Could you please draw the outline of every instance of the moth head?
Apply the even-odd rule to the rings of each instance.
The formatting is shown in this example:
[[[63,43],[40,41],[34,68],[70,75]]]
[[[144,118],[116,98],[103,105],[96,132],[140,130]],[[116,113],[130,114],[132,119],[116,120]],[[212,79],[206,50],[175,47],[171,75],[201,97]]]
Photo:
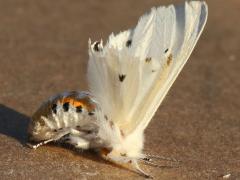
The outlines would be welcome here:
[[[127,152],[123,150],[119,150],[108,148],[105,148],[101,149],[100,153],[103,158],[110,161],[114,162],[123,163],[128,163],[132,158],[128,156]]]

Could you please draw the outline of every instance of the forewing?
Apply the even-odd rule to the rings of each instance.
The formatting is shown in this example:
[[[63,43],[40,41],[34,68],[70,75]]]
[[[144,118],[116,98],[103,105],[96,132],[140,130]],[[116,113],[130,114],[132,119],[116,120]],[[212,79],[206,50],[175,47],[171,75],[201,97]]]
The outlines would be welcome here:
[[[152,8],[150,12],[141,17],[135,29],[122,32],[115,36],[112,34],[109,38],[108,43],[103,47],[102,43],[89,43],[89,55],[90,57],[88,69],[88,80],[91,92],[94,94],[106,116],[117,124],[124,133],[128,134],[137,129],[145,129],[151,119],[186,62],[190,55],[202,31],[207,19],[207,6],[205,2],[195,1],[190,2],[186,2],[185,5]]]

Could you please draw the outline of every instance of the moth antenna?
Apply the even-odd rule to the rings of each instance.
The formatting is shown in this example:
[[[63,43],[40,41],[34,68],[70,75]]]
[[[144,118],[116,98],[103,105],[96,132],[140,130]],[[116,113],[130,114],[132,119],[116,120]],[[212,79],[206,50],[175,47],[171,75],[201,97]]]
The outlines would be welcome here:
[[[152,163],[152,159],[148,159],[145,158],[141,159],[140,159],[144,164],[159,168],[177,168],[180,166],[174,165],[160,165],[153,162]]]
[[[145,158],[143,159],[158,159],[168,161],[177,162],[181,162],[181,161],[174,158],[171,158],[158,155],[145,154]]]
[[[130,170],[136,173],[145,178],[148,178],[153,179],[153,176],[150,175],[145,172],[139,167],[138,160],[136,159],[128,159],[128,164],[122,164],[122,163],[107,157],[108,156],[101,156],[105,159],[115,164],[120,166],[121,167],[125,167],[125,168]],[[104,152],[103,153],[104,155]],[[126,165],[128,166],[125,166]]]

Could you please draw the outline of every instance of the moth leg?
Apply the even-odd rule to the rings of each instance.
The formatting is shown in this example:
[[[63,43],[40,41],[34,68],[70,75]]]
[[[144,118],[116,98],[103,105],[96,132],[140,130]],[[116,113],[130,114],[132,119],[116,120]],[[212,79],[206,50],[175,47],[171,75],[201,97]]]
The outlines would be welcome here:
[[[67,137],[63,139],[63,141],[72,145],[77,148],[84,149],[89,149],[90,142],[87,140],[83,138],[76,135],[69,134],[69,136],[67,136]]]
[[[53,137],[47,140],[45,140],[37,144],[33,145],[28,143],[27,145],[32,148],[35,149],[50,142],[59,140],[59,139],[68,134],[72,134],[79,135],[81,134],[81,132],[72,128],[64,128],[60,130],[57,130],[59,131],[55,133],[58,133]]]
[[[50,140],[46,140],[34,145],[29,143],[27,143],[28,146],[33,149],[37,149],[38,147],[48,143],[52,141],[54,141],[54,139],[48,139]]]

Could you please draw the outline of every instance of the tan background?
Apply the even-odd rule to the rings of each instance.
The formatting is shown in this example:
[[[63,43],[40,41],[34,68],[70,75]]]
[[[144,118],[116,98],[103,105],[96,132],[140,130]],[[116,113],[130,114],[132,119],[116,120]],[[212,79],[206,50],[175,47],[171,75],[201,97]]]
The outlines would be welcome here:
[[[29,120],[28,117],[34,112],[41,102],[51,95],[67,90],[86,90],[87,41],[90,36],[94,41],[102,38],[106,40],[108,34],[132,27],[136,24],[138,17],[153,6],[164,5],[177,1],[131,0],[112,1],[108,0],[97,1],[57,0],[53,1],[45,0],[38,1],[22,0],[1,0],[0,5],[0,175],[1,179],[98,179],[139,179],[140,177],[134,173],[113,166],[103,161],[91,153],[77,153],[62,147],[52,146],[44,146],[35,151],[29,149],[23,145],[26,139],[26,127]],[[232,179],[240,178],[240,101],[239,97],[240,85],[240,61],[240,0],[208,0],[209,8],[209,19],[205,30],[190,59],[146,131],[146,144],[145,148],[147,152],[176,158],[183,161],[179,168],[163,169],[144,167],[146,171],[151,173],[156,179],[216,179],[225,174],[232,173]],[[159,162],[164,165],[168,162]]]

